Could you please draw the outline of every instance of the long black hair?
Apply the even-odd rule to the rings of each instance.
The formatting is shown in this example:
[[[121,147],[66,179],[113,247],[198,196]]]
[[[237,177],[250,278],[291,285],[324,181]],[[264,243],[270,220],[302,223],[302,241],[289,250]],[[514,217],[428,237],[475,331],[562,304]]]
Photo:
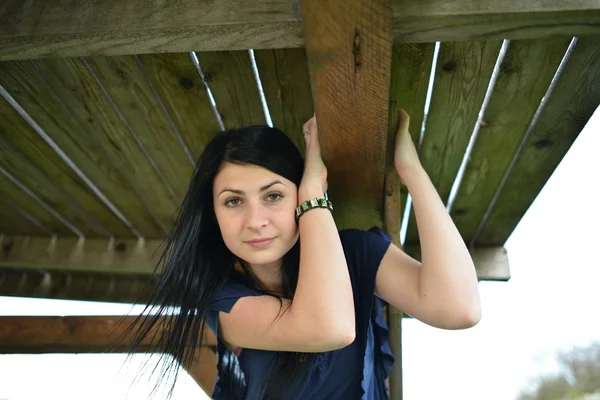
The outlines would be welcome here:
[[[190,365],[204,335],[205,319],[213,297],[228,281],[236,263],[240,264],[257,289],[262,289],[244,261],[237,258],[227,247],[222,238],[214,211],[213,200],[213,185],[215,177],[224,163],[261,166],[299,185],[303,174],[304,162],[301,154],[291,140],[279,129],[262,125],[253,126],[222,131],[216,134],[199,157],[188,191],[177,213],[174,226],[164,242],[165,246],[153,275],[161,270],[156,286],[142,314],[136,319],[132,352],[152,335],[157,335],[153,351],[164,355],[169,354],[174,358],[165,358],[167,373],[175,370],[173,385],[177,376],[177,362],[183,365]],[[307,373],[312,356],[308,353],[276,352],[268,374],[261,391],[262,399],[280,399],[294,387],[299,388]],[[245,395],[246,383],[234,353],[220,346],[218,365],[220,375],[225,374],[220,383],[226,385],[241,398]],[[295,292],[298,279],[300,244],[299,240],[283,258],[282,271],[283,298],[292,299]]]

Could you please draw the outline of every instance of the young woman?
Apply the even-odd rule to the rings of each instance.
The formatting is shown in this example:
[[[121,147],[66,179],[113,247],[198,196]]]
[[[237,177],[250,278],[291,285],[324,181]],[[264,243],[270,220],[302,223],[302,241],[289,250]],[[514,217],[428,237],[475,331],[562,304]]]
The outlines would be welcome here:
[[[409,116],[399,109],[400,122],[396,138],[395,167],[412,196],[422,250],[422,264],[392,244],[390,238],[379,229],[337,231],[330,204],[324,197],[327,187],[327,170],[321,158],[316,117],[311,118],[303,127],[306,149],[305,161],[283,131],[266,126],[254,126],[219,132],[207,146],[200,158],[189,189],[160,261],[164,266],[150,304],[160,306],[160,312],[140,325],[137,334],[138,342],[148,335],[154,325],[166,320],[166,331],[160,339],[160,351],[173,354],[180,363],[189,360],[203,333],[205,322],[217,336],[218,378],[212,395],[214,399],[388,399],[385,381],[393,363],[383,311],[384,304],[389,303],[428,324],[445,329],[461,329],[474,326],[480,319],[480,304],[475,270],[468,251],[431,182],[422,167],[408,131]],[[168,316],[174,306],[177,313]]]

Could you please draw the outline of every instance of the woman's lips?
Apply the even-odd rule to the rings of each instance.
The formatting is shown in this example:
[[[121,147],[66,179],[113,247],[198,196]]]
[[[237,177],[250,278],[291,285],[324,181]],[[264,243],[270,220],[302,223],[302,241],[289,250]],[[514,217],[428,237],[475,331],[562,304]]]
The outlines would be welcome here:
[[[274,238],[270,238],[268,239],[256,241],[256,240],[251,241],[247,241],[246,243],[251,246],[257,248],[262,248],[267,246],[271,244],[274,240]]]

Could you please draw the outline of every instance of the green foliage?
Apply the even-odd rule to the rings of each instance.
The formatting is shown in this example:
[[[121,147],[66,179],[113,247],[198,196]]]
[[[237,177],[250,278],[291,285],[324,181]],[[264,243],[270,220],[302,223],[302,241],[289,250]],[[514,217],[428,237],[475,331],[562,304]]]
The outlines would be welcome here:
[[[568,351],[558,353],[557,358],[562,371],[558,374],[539,376],[532,391],[523,391],[518,398],[518,400],[576,400],[597,399],[589,395],[600,393],[600,342],[595,342],[586,347],[575,347]]]

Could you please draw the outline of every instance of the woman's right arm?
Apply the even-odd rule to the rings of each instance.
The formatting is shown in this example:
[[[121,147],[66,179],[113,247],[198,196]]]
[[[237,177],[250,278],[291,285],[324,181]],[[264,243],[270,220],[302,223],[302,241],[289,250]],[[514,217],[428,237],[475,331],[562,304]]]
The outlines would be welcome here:
[[[355,337],[355,314],[352,288],[347,265],[339,234],[332,215],[328,209],[314,208],[300,217],[299,224],[301,245],[298,283],[293,301],[283,300],[283,306],[276,297],[268,296],[244,297],[239,299],[228,313],[220,312],[221,335],[224,341],[234,347],[281,351],[312,352],[322,352],[342,348],[353,342]],[[298,192],[298,203],[315,198],[323,198],[326,185],[327,172],[321,158],[316,121],[314,117],[304,125],[307,147],[304,174]]]
[[[355,333],[354,304],[351,284],[344,254],[337,229],[330,211],[326,209],[316,208],[303,215],[300,219],[300,237],[302,242],[298,283],[293,301],[283,300],[283,308],[279,300],[271,296],[250,296],[240,298],[228,313],[219,312],[220,331],[222,340],[231,346],[267,350],[305,352],[320,352],[329,351],[345,347],[354,341]]]

